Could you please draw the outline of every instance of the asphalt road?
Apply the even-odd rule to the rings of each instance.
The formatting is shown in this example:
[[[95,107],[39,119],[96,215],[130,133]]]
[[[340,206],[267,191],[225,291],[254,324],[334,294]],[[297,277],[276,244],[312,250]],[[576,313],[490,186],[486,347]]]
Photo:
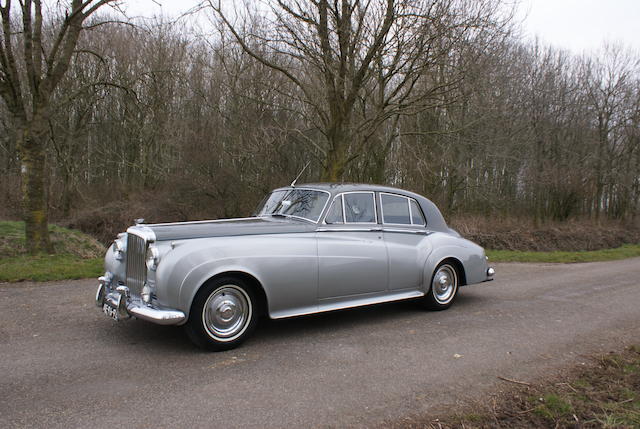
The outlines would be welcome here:
[[[442,411],[505,387],[499,376],[529,381],[585,360],[583,355],[640,343],[640,258],[614,262],[567,265],[522,264],[498,264],[496,281],[462,289],[455,306],[444,312],[426,312],[414,303],[392,304],[280,321],[264,321],[252,338],[239,349],[222,353],[205,353],[193,347],[179,328],[157,326],[140,321],[112,322],[93,305],[94,282],[89,280],[39,284],[0,284],[0,427],[85,428],[116,428],[213,427],[238,428],[371,426],[409,414]]]

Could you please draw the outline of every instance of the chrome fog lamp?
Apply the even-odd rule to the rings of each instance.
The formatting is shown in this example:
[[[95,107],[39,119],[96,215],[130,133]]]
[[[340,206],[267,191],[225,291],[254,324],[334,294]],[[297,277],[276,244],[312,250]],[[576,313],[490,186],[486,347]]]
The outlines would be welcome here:
[[[141,297],[143,301],[147,304],[151,302],[152,296],[152,290],[150,286],[146,283],[145,282],[144,286],[141,291]]]
[[[157,248],[153,246],[149,246],[147,250],[146,257],[146,264],[148,269],[154,271],[156,270],[158,265],[160,261],[160,256],[159,252]]]

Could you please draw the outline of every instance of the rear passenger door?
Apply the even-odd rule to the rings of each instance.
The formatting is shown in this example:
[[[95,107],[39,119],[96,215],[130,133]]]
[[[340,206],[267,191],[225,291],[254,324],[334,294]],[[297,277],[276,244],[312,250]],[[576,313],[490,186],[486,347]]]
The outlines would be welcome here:
[[[319,287],[318,294],[320,301],[343,297],[347,299],[352,296],[382,292],[387,289],[387,253],[378,219],[374,192],[363,192],[359,191],[340,194],[335,197],[324,221],[317,230],[319,278]]]
[[[428,239],[426,239],[427,234],[425,217],[417,201],[411,198],[402,195],[380,192],[379,197],[384,239],[387,250],[389,262],[389,290],[417,289],[422,285],[424,264],[431,250],[431,246]]]

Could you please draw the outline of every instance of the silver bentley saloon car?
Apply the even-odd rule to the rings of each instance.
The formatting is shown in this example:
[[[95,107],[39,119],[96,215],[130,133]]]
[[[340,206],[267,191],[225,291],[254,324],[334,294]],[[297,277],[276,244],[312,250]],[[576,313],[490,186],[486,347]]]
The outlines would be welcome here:
[[[261,315],[276,319],[399,300],[416,299],[432,310],[442,310],[451,306],[461,286],[492,280],[495,271],[488,266],[484,250],[448,227],[436,206],[429,200],[417,194],[389,187],[359,184],[307,184],[276,189],[264,198],[254,217],[205,221],[150,224],[138,223],[119,235],[108,250],[105,259],[105,274],[100,277],[95,303],[107,315],[118,321],[132,317],[164,325],[183,325],[190,339],[200,347],[215,350],[226,350],[237,346],[250,335]]]

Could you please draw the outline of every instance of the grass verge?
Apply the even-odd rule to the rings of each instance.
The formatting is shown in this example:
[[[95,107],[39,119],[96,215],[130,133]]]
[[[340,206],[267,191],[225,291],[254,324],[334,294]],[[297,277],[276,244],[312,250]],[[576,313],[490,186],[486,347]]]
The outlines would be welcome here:
[[[550,263],[571,263],[586,262],[607,261],[623,259],[635,257],[640,257],[640,244],[627,244],[617,248],[589,251],[558,251],[544,252],[522,251],[498,250],[487,250],[487,255],[492,262],[527,262]]]
[[[612,353],[595,358],[592,363],[574,369],[561,379],[550,381],[540,385],[516,386],[514,390],[496,397],[494,401],[485,400],[483,404],[470,411],[466,410],[456,415],[436,419],[431,416],[416,416],[388,424],[383,427],[398,429],[419,428],[460,428],[473,429],[502,427],[511,428],[640,428],[640,347],[633,346],[620,353]]]
[[[79,231],[68,229],[53,225],[49,225],[50,235],[56,254],[31,256],[26,254],[26,249],[24,231],[24,223],[15,221],[0,221],[0,282],[35,281],[48,281],[96,277],[102,274],[103,264],[104,247],[93,238]]]
[[[74,255],[65,254],[63,255],[49,255],[27,256],[26,255],[0,258],[0,282],[37,281],[49,281],[97,277],[103,274],[103,270],[104,258],[81,259]]]

